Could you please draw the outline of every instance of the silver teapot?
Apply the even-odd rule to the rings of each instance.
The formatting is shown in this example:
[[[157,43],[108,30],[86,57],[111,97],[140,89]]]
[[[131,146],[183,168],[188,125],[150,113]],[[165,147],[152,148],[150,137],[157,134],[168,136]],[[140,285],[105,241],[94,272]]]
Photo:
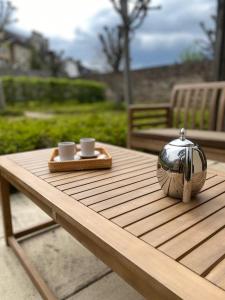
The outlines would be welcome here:
[[[196,194],[203,186],[205,182],[206,178],[207,166],[207,161],[205,155],[203,151],[200,147],[189,140],[185,138],[185,131],[183,127],[180,131],[180,138],[174,140],[164,146],[159,155],[157,167],[157,176],[159,183],[165,194],[175,198],[180,198],[184,202],[189,202],[192,196]]]

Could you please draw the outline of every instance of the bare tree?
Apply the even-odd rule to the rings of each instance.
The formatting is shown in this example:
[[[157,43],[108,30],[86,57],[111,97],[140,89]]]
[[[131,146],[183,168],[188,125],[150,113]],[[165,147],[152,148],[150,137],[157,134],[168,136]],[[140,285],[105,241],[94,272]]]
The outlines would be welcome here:
[[[12,24],[12,23],[16,22],[16,19],[14,18],[15,10],[16,12],[16,7],[9,1],[0,0],[0,44],[2,44],[6,42],[6,40],[4,32],[8,25]]]
[[[124,87],[125,99],[128,106],[133,102],[132,99],[132,93],[130,73],[130,38],[132,33],[141,26],[150,8],[151,9],[157,9],[161,7],[150,7],[151,0],[110,0],[112,3],[114,8],[119,15],[121,20],[121,25],[123,36],[123,46],[124,68]],[[130,5],[132,7],[130,10]]]
[[[215,57],[215,79],[220,81],[225,80],[225,0],[218,0],[217,13],[217,20],[216,38]]]
[[[99,33],[99,37],[101,44],[103,53],[104,53],[108,63],[112,70],[112,71],[117,72],[119,71],[123,55],[123,34],[122,27],[118,26],[110,28],[106,26],[105,25],[103,33]]]
[[[0,32],[1,32],[9,25],[17,21],[16,20],[14,17],[14,14],[16,10],[16,7],[9,1],[0,0]]]
[[[7,26],[15,22],[17,20],[14,18],[14,14],[16,9],[10,1],[8,1],[0,0],[0,46],[4,44],[6,41],[5,34],[4,36],[4,31]],[[5,98],[4,96],[2,83],[0,83],[0,107],[1,109],[5,108],[6,103],[5,102]]]
[[[216,16],[212,14],[211,18],[213,22],[213,24],[211,28],[207,27],[205,23],[203,22],[201,22],[199,23],[202,30],[205,36],[205,38],[197,41],[200,47],[200,50],[203,55],[207,58],[212,59],[215,57],[215,53],[216,35]]]

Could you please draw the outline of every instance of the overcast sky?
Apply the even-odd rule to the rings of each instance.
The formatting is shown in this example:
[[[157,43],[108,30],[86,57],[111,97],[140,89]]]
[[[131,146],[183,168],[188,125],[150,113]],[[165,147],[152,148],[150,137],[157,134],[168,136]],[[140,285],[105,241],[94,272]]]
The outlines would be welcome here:
[[[17,29],[28,33],[32,30],[39,31],[49,38],[51,48],[65,51],[65,56],[71,56],[82,61],[86,65],[90,67],[104,68],[105,64],[101,51],[98,39],[98,34],[104,25],[113,25],[118,23],[118,18],[109,0],[21,0],[12,0],[13,4],[17,7],[17,15],[18,21],[16,25]],[[151,5],[156,5],[161,4],[163,8],[159,11],[150,11],[143,25],[136,33],[131,46],[132,60],[132,64],[133,68],[137,68],[169,64],[179,61],[180,53],[193,45],[194,41],[203,37],[199,24],[202,20],[211,27],[210,15],[215,14],[216,0],[190,0],[186,1],[174,0],[154,0]]]

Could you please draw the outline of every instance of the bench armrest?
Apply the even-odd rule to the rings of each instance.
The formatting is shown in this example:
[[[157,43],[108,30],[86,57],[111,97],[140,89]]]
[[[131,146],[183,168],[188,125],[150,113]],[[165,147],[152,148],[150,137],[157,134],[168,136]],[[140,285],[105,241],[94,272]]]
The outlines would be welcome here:
[[[139,129],[149,127],[157,127],[161,125],[163,125],[163,127],[171,127],[172,121],[172,108],[170,104],[168,103],[161,103],[163,104],[141,105],[133,105],[128,108],[128,129],[129,131],[133,131],[133,129]]]
[[[168,103],[161,103],[161,104],[139,105],[133,105],[129,106],[128,111],[128,127],[127,144],[128,148],[131,148],[132,144],[132,133],[135,131],[142,129],[158,127],[169,128],[167,127],[172,127],[172,106]]]
[[[139,111],[154,110],[160,110],[164,109],[167,110],[171,110],[171,104],[167,103],[162,103],[158,104],[147,104],[133,105],[129,106],[128,110],[131,112]]]

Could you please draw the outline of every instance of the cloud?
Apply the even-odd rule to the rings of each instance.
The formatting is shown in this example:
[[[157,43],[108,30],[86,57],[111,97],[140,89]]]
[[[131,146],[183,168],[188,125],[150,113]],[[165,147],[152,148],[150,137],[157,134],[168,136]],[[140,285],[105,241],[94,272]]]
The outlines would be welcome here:
[[[198,22],[203,21],[211,27],[210,15],[215,14],[216,0],[191,0],[187,1],[171,0],[154,0],[153,5],[162,4],[162,9],[158,11],[150,11],[141,28],[138,29],[131,44],[132,64],[133,68],[167,64],[177,62],[182,51],[191,46],[198,39],[204,37]],[[104,25],[110,26],[118,23],[119,19],[113,9],[105,9],[98,12],[94,17],[90,18],[85,30],[76,30],[74,34],[74,39],[70,41],[55,37],[51,39],[51,46],[55,49],[65,49],[65,55],[71,56],[82,61],[88,66],[103,69],[105,64],[105,60],[100,48],[98,34]]]
[[[136,34],[132,44],[133,67],[141,67],[159,65],[177,62],[179,59],[180,55],[185,49],[189,48],[199,39],[204,38],[204,36],[199,25],[201,21],[205,22],[208,26],[212,26],[210,16],[215,13],[216,1],[208,0],[189,0],[189,2],[170,0],[171,1],[161,0],[162,6],[162,11],[151,11],[147,17],[143,25]]]
[[[89,24],[85,30],[81,29],[76,29],[74,33],[74,39],[71,41],[66,40],[59,37],[54,37],[50,39],[50,47],[58,51],[64,49],[65,53],[65,56],[69,56],[75,58],[73,59],[81,60],[83,64],[91,68],[101,70],[105,69],[105,58],[102,52],[101,47],[98,36],[101,31],[105,25],[110,26],[119,22],[119,19],[113,10],[113,9],[109,10],[105,9],[99,12],[95,15],[89,20]]]
[[[48,37],[55,36],[60,37],[63,39],[72,40],[74,36],[74,28],[80,27],[84,29],[88,27],[90,18],[101,10],[107,8],[108,10],[111,8],[111,4],[109,0],[80,0],[82,1],[74,0],[58,0],[60,1],[52,0],[38,0],[34,1],[24,0],[12,0],[13,5],[15,5],[18,9],[15,16],[19,19],[17,25],[25,29],[30,30],[34,29],[39,31],[43,33]]]

